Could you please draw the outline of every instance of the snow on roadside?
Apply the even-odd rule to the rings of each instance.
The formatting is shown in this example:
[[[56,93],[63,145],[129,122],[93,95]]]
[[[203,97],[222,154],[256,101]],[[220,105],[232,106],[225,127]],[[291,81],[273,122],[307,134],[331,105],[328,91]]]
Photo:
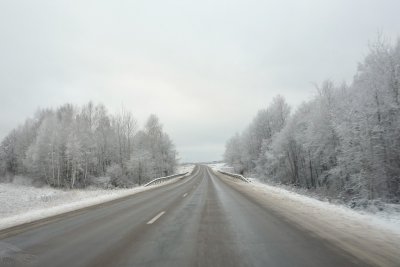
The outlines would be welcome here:
[[[193,170],[195,166],[194,164],[182,164],[177,167],[177,169],[176,173],[179,174],[188,172],[190,174]]]
[[[214,170],[219,171],[219,170],[222,171],[229,172],[233,173],[234,171],[233,172],[233,167],[230,166],[223,162],[219,162],[217,163],[212,163],[206,164],[206,165]]]
[[[394,208],[387,212],[374,213],[352,209],[343,205],[334,204],[304,195],[296,193],[278,186],[269,185],[259,182],[253,178],[251,183],[244,183],[236,179],[232,179],[228,176],[219,175],[238,190],[242,192],[250,198],[256,199],[259,203],[286,220],[305,229],[313,235],[318,236],[325,240],[327,240],[348,252],[360,258],[365,259],[377,266],[399,266],[400,258],[400,215],[398,209]]]
[[[395,232],[400,238],[400,204],[384,204],[384,210],[373,212],[366,210],[352,209],[342,204],[331,203],[326,199],[320,199],[320,196],[314,195],[311,193],[307,194],[306,192],[294,192],[288,188],[284,188],[284,186],[274,185],[270,185],[259,181],[258,179],[246,177],[247,179],[251,181],[251,186],[258,191],[265,191],[263,192],[279,198],[296,202],[299,207],[301,206],[308,212],[312,212],[315,214],[321,214],[322,211],[328,211],[339,219],[348,220],[353,219],[366,222],[367,224],[386,229]],[[233,168],[225,163],[206,164],[210,167],[217,171],[220,170],[225,171],[228,169],[232,170]]]
[[[0,230],[52,216],[110,201],[150,189],[151,188],[162,186],[177,181],[181,177],[177,177],[166,182],[148,187],[141,186],[127,189],[105,189],[93,188],[69,190],[64,190],[47,187],[43,187],[39,188],[28,185],[7,183],[0,183]],[[182,165],[177,168],[177,173],[192,172],[194,165]]]
[[[146,190],[143,186],[129,189],[116,189],[112,190],[100,189],[74,190],[63,191],[63,190],[46,187],[44,188],[37,188],[28,186],[9,184],[0,184],[0,203],[2,203],[0,210],[0,230],[17,225],[30,222],[82,208],[102,203],[133,194]]]
[[[371,213],[366,211],[355,210],[340,204],[335,204],[320,200],[279,187],[270,185],[260,182],[256,179],[250,178],[252,182],[251,185],[254,189],[281,199],[295,203],[297,207],[303,209],[306,213],[311,213],[315,215],[328,213],[333,220],[339,220],[341,224],[345,221],[359,221],[374,227],[384,228],[395,233],[400,237],[400,213],[394,209],[375,213]]]

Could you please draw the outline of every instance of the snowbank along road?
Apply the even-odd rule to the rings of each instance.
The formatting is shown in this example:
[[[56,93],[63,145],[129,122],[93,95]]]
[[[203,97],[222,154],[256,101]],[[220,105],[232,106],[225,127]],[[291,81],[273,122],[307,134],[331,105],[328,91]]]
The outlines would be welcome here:
[[[52,218],[42,222],[0,231],[0,266],[7,266],[179,266],[302,266],[306,267],[353,266],[374,266],[370,262],[347,251],[290,222],[278,213],[261,204],[257,197],[244,194],[225,177],[204,166],[200,166],[188,177],[177,182],[136,194],[130,197]]]

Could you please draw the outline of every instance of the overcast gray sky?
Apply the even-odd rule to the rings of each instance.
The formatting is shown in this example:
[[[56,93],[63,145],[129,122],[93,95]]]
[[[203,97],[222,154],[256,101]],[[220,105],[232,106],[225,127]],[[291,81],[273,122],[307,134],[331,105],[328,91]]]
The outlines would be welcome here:
[[[376,39],[378,31],[382,31],[386,37],[395,40],[400,32],[400,1],[377,0],[251,1],[220,0],[204,1],[131,0],[123,1],[80,1],[0,0],[0,139],[35,112],[38,107],[56,107],[66,102],[81,105],[91,100],[103,103],[114,113],[122,106],[132,111],[142,125],[150,113],[157,114],[175,143],[183,161],[204,161],[222,159],[225,141],[236,132],[243,130],[258,110],[267,106],[275,95],[282,94],[293,107],[314,95],[313,81],[319,83],[328,78],[338,82],[350,81],[356,70],[357,64],[367,54],[369,41]]]

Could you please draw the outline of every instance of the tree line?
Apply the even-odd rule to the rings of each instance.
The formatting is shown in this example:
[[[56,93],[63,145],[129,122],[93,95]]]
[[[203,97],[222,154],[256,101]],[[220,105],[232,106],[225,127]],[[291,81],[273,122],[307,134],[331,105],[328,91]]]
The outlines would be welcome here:
[[[321,192],[325,195],[336,197],[355,203],[366,203],[370,200],[381,200],[399,203],[400,197],[400,40],[393,45],[382,41],[378,41],[370,47],[370,52],[359,66],[351,84],[337,85],[328,80],[317,86],[317,94],[310,100],[303,103],[292,114],[290,107],[282,96],[277,96],[267,109],[260,110],[247,129],[231,138],[226,144],[225,161],[234,167],[236,172],[254,175],[272,182],[288,184]]]
[[[24,124],[11,131],[0,144],[0,176],[10,179],[16,175],[28,176],[37,182],[41,182],[56,187],[66,187],[71,188],[84,187],[90,184],[93,178],[106,176],[111,177],[111,183],[115,186],[126,187],[136,184],[140,185],[154,178],[173,174],[177,163],[177,153],[171,140],[165,132],[157,116],[151,115],[148,119],[143,129],[139,129],[137,121],[130,112],[123,109],[119,114],[111,115],[103,104],[95,105],[91,102],[79,108],[68,103],[56,109],[43,109],[38,111],[33,118],[26,120]]]

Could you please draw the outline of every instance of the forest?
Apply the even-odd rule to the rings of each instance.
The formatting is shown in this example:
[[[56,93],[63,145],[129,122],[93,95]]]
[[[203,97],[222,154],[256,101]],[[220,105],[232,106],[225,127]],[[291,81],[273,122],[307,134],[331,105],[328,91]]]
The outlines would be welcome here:
[[[17,175],[29,177],[34,182],[62,188],[82,188],[91,184],[96,177],[110,177],[110,182],[113,186],[122,187],[129,187],[135,185],[140,185],[154,178],[174,174],[177,162],[177,153],[173,143],[165,132],[157,116],[151,115],[145,124],[143,129],[139,129],[138,123],[131,113],[123,109],[119,114],[111,115],[103,104],[95,105],[91,102],[81,107],[77,107],[70,104],[66,104],[56,109],[40,109],[33,117],[26,120],[24,124],[11,131],[0,144],[0,176],[3,181],[10,181]]]
[[[259,111],[253,120],[244,131],[233,136],[226,144],[224,159],[239,173],[257,177],[267,182],[290,185],[311,190],[326,196],[344,200],[355,205],[365,205],[371,201],[380,200],[397,204],[400,199],[400,40],[393,44],[386,41],[379,40],[370,45],[370,49],[364,60],[358,65],[357,72],[350,84],[337,84],[328,79],[316,87],[316,94],[309,100],[298,106],[293,113],[283,96],[276,96],[268,107]]]

